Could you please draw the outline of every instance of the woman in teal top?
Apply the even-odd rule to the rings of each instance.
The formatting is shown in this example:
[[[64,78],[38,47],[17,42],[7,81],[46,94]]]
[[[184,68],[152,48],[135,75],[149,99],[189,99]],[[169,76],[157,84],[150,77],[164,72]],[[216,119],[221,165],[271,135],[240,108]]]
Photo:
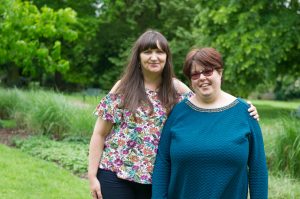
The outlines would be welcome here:
[[[248,194],[248,186],[250,191],[250,198],[266,199],[268,194],[268,175],[262,135],[261,130],[257,121],[249,116],[247,112],[248,106],[242,99],[233,96],[221,90],[221,82],[223,69],[223,65],[221,55],[213,48],[193,49],[186,57],[184,68],[184,74],[190,79],[195,95],[182,101],[174,107],[163,129],[156,159],[153,176],[152,198],[157,199],[162,198],[177,199],[218,199],[222,198],[227,199],[246,199]]]

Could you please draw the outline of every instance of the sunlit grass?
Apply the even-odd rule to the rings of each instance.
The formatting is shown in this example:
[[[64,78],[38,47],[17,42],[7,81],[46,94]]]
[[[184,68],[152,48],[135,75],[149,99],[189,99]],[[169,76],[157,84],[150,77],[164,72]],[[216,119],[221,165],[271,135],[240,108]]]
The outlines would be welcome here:
[[[71,174],[65,170],[52,163],[29,156],[15,149],[7,148],[9,147],[0,144],[0,174],[1,178],[0,183],[0,198],[7,199],[13,199],[17,198],[28,199],[42,199],[40,198],[49,199],[68,199],[72,198],[77,199],[83,199],[90,198],[89,193],[87,180],[81,179]]]

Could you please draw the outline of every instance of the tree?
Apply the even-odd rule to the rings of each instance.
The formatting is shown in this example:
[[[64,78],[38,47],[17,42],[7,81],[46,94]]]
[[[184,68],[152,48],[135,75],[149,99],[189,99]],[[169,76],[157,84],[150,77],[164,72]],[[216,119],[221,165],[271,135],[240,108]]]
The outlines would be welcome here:
[[[96,37],[99,38],[99,63],[102,65],[97,70],[99,84],[103,86],[104,88],[109,89],[119,77],[128,57],[130,49],[133,43],[141,33],[150,28],[162,32],[170,42],[173,54],[175,69],[180,76],[184,57],[190,47],[191,41],[181,35],[182,30],[190,31],[191,20],[195,14],[195,10],[194,8],[197,3],[197,0],[191,0],[187,1],[177,0],[170,1],[164,0],[157,1],[157,0],[128,1],[118,0],[114,1],[104,0],[99,17],[100,21],[99,30]]]
[[[71,8],[62,9],[55,11],[47,7],[38,8],[30,2],[22,2],[18,0],[9,1],[5,0],[0,5],[1,16],[0,27],[0,68],[8,72],[7,80],[12,81],[12,83],[16,83],[19,73],[20,72],[34,79],[35,78],[41,81],[45,74],[54,74],[55,72],[66,73],[69,69],[69,61],[63,56],[62,49],[62,43],[69,43],[75,41],[77,38],[78,34],[74,26],[77,22],[76,14]],[[9,75],[16,74],[12,77]]]
[[[193,23],[192,37],[196,39],[198,45],[216,47],[223,55],[225,62],[225,88],[243,96],[247,96],[258,85],[266,83],[274,85],[286,80],[286,75],[295,79],[300,75],[300,9],[299,0],[284,0],[270,1],[266,0],[256,1],[241,1],[235,0],[215,1],[203,1],[199,2],[196,8],[198,13]]]
[[[76,1],[43,0],[35,1],[31,1],[40,9],[46,6],[56,10],[62,8],[66,8],[70,7],[78,13],[78,21],[76,28],[78,35],[78,39],[73,43],[61,41],[61,47],[62,57],[69,61],[69,68],[68,73],[61,73],[55,72],[55,74],[60,74],[60,78],[64,80],[64,84],[73,83],[72,87],[79,87],[75,85],[100,87],[104,89],[110,89],[111,87],[120,76],[122,69],[126,62],[132,44],[142,32],[149,28],[153,28],[162,32],[170,42],[174,54],[173,58],[176,71],[181,71],[183,59],[190,46],[191,41],[187,42],[181,33],[185,30],[189,31],[191,19],[195,13],[194,8],[197,3],[196,0],[183,1],[179,0],[167,1],[168,0],[154,1],[147,0],[137,1],[128,1],[118,0],[114,1],[106,0],[96,1],[90,0],[78,2]],[[48,83],[52,77],[48,75]],[[176,45],[177,41],[181,45]]]
[[[64,43],[62,46],[62,50],[64,55],[68,60],[70,64],[70,68],[68,73],[62,74],[61,78],[63,82],[61,83],[68,89],[75,89],[90,86],[96,82],[96,78],[99,76],[97,73],[99,66],[99,61],[101,57],[98,52],[102,50],[102,46],[99,46],[99,39],[96,34],[97,31],[102,31],[99,27],[99,19],[96,13],[96,9],[100,2],[96,0],[74,1],[48,0],[34,0],[32,1],[37,7],[41,8],[45,6],[49,7],[55,10],[70,8],[77,12],[77,22],[76,29],[78,33],[78,37],[76,42],[68,43]]]

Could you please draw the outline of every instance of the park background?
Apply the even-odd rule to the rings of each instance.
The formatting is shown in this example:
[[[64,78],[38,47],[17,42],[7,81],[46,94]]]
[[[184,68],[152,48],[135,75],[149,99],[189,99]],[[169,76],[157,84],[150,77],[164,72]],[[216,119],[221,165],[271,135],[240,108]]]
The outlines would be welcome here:
[[[89,0],[80,1],[60,0],[34,0],[30,1],[12,0],[0,0],[0,142],[0,198],[89,198],[89,188],[86,178],[88,144],[95,120],[92,112],[101,98],[119,78],[126,63],[132,44],[141,33],[150,28],[160,31],[167,37],[172,51],[174,67],[177,77],[187,83],[181,71],[186,53],[194,46],[213,46],[222,53],[225,64],[223,89],[234,95],[251,100],[257,108],[260,115],[260,123],[263,132],[270,176],[269,189],[269,198],[300,198],[300,45],[300,0],[267,0],[253,1],[226,0],[222,1],[210,0]]]

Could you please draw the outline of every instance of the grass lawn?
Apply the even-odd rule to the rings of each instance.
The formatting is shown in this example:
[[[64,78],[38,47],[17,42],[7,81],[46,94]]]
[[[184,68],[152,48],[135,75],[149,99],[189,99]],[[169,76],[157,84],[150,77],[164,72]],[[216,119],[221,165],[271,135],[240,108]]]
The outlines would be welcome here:
[[[269,172],[269,185],[268,198],[271,199],[299,199],[300,197],[300,184],[299,180],[294,179],[290,178],[283,174],[281,175],[271,175],[273,174]]]
[[[47,162],[33,157],[19,151],[19,150],[10,148],[4,145],[0,145],[0,174],[1,178],[0,183],[0,198],[11,199],[19,198],[26,199],[38,199],[42,198],[47,199],[64,199],[62,198],[71,199],[81,199],[90,198],[87,180],[80,179],[69,172],[59,167],[54,163]]]
[[[291,112],[296,110],[300,105],[300,101],[293,101],[289,102],[283,101],[260,100],[252,100],[252,103],[257,107],[260,117],[260,122],[264,125],[269,125],[273,126],[278,121],[291,114]]]
[[[16,125],[18,119],[26,124],[29,129],[23,129],[29,132],[42,132],[47,135],[60,129],[61,135],[68,136],[73,139],[90,137],[95,120],[95,118],[92,114],[94,109],[104,95],[103,93],[97,97],[89,96],[84,97],[80,94],[74,94],[62,96],[57,96],[57,94],[41,92],[29,92],[28,97],[23,97],[28,93],[21,91],[14,91],[4,96],[0,101],[3,105],[0,109],[1,111],[8,107],[12,107],[13,113],[19,113],[10,115],[10,111],[3,112],[14,120],[0,120],[0,125],[3,128],[10,128]],[[50,163],[28,155],[23,152],[0,145],[0,198],[10,199],[11,198],[47,198],[84,198],[89,198],[88,182],[73,175],[68,171],[61,168],[54,163]],[[300,100],[290,102],[257,100],[252,100],[252,102],[257,108],[260,115],[260,124],[263,133],[266,153],[268,158],[269,165],[273,165],[272,160],[279,155],[274,156],[275,150],[279,148],[276,144],[278,135],[286,132],[286,123],[297,130],[299,125],[290,122],[291,115],[300,105]],[[287,173],[274,171],[269,169],[269,198],[274,199],[286,199],[300,198],[300,179],[294,179]],[[61,147],[54,144],[47,145],[42,144],[43,147],[48,147],[52,156],[51,146],[54,148],[61,157],[67,151],[74,152],[73,146],[70,150],[64,149],[65,144]],[[74,163],[72,153],[65,158],[67,163]],[[48,150],[38,149],[34,149],[43,154],[47,154]],[[59,127],[45,131],[44,129],[49,127]],[[27,109],[25,107],[35,107],[35,109]],[[32,120],[24,120],[25,116]],[[52,161],[58,162],[56,158]],[[32,146],[27,147],[33,150]],[[57,118],[58,114],[62,118]],[[18,98],[13,96],[22,96]],[[11,106],[17,104],[20,106]]]

